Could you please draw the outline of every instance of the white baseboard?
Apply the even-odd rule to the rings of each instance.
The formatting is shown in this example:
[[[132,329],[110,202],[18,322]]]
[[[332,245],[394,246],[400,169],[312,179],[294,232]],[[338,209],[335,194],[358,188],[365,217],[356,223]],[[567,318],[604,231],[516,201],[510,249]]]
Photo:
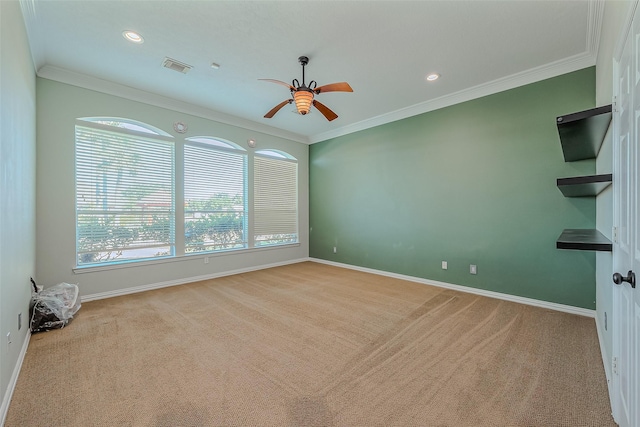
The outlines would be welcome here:
[[[215,273],[207,275],[195,276],[169,281],[104,292],[82,296],[80,301],[85,302],[136,293],[194,282],[222,277],[286,265],[309,261],[390,277],[459,291],[539,307],[594,318],[596,314],[595,310],[588,309],[555,303],[475,288],[438,281],[362,267],[315,258],[310,257],[290,260],[276,263],[254,266],[246,268]]]
[[[259,265],[240,269],[232,270],[205,275],[188,277],[175,280],[149,284],[111,291],[102,292],[98,293],[81,296],[81,302],[85,302],[136,293],[157,289],[190,283],[238,274],[297,263],[311,260],[308,258],[302,258],[275,263]]]
[[[524,304],[587,317],[595,318],[596,314],[595,310],[588,309],[523,297],[459,285],[394,273],[346,264],[314,258],[309,258],[310,261],[380,275],[399,279],[464,292]]]
[[[0,408],[0,426],[4,426],[9,407],[14,390],[17,383],[18,378],[28,347],[30,341],[31,333],[29,330],[27,333],[20,351],[18,359],[12,374]]]

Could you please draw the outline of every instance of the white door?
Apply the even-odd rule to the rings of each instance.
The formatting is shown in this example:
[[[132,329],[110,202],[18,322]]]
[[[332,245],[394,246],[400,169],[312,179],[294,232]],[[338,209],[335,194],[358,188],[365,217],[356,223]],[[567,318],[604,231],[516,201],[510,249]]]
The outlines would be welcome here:
[[[638,172],[640,151],[637,146],[640,133],[640,17],[636,9],[631,27],[624,43],[622,54],[616,60],[616,106],[614,113],[614,225],[616,229],[613,249],[614,279],[614,293],[613,310],[614,322],[613,339],[614,343],[613,368],[613,412],[616,420],[622,427],[631,426],[640,427],[640,393],[638,377],[640,370],[638,359],[640,355],[640,295],[635,286],[635,272],[640,274],[640,223],[637,218],[640,213],[639,205],[640,176]]]

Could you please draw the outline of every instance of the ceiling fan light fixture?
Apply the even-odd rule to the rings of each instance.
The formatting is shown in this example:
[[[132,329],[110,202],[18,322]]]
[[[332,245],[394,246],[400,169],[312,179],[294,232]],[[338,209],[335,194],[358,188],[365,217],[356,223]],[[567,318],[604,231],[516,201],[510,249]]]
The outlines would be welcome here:
[[[310,110],[314,97],[313,92],[302,89],[302,90],[299,89],[293,94],[297,110],[299,114],[304,115],[308,114]]]

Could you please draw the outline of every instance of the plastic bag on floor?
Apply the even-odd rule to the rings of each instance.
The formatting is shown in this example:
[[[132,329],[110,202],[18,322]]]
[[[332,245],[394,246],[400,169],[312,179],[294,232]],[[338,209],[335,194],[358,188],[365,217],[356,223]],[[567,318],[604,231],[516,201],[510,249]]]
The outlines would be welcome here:
[[[61,283],[32,295],[33,305],[30,326],[32,332],[38,332],[62,328],[70,322],[81,306],[78,294],[79,293],[77,285],[65,283]]]

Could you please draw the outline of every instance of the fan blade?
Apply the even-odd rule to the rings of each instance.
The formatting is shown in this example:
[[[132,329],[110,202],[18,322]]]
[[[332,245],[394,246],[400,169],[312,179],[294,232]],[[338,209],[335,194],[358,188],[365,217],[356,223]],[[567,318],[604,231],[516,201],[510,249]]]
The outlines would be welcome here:
[[[292,103],[294,99],[290,99],[284,101],[277,105],[268,112],[264,117],[265,118],[271,118],[282,108],[286,105]]]
[[[291,90],[296,90],[296,88],[295,88],[289,84],[282,81],[277,80],[273,79],[258,79],[258,80],[271,82],[274,83],[282,85],[287,87]]]
[[[315,89],[314,92],[317,94],[325,92],[337,91],[346,92],[353,92],[353,90],[347,82],[338,82],[340,83],[335,83],[324,85]]]
[[[317,101],[318,100],[313,100],[313,104],[325,117],[328,121],[331,121],[337,118],[339,116],[323,104]]]

